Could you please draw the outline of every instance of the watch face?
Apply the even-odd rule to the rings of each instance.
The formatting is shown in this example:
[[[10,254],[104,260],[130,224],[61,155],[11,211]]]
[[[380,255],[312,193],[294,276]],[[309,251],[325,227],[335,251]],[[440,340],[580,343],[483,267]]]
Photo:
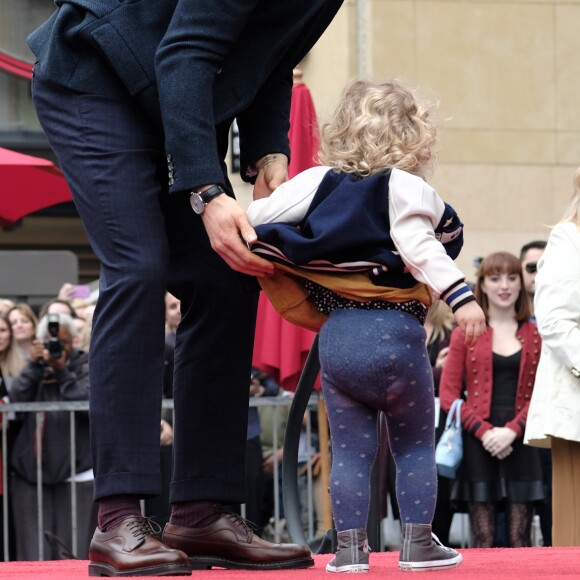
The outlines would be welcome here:
[[[206,203],[202,200],[201,196],[197,193],[192,193],[190,199],[192,208],[196,214],[202,214],[205,208]]]

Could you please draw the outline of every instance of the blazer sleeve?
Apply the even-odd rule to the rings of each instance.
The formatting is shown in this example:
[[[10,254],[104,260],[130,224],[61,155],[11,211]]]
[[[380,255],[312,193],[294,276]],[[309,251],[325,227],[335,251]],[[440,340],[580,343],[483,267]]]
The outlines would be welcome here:
[[[556,226],[551,232],[548,244],[540,261],[536,282],[536,290],[534,300],[535,313],[539,331],[544,345],[550,349],[565,368],[569,369],[573,368],[580,369],[580,234],[573,223]]]
[[[289,121],[292,91],[292,71],[279,70],[274,72],[258,93],[256,97],[248,108],[237,116],[240,141],[240,175],[244,181],[255,182],[256,174],[250,169],[258,159],[269,153],[282,153],[290,159],[289,134],[290,125]]]
[[[218,151],[214,110],[214,83],[233,45],[239,37],[259,0],[211,2],[211,10],[202,0],[179,0],[172,19],[156,53],[155,68],[162,116],[166,139],[166,150],[173,175],[169,191],[179,191],[210,183],[224,184],[224,176]]]

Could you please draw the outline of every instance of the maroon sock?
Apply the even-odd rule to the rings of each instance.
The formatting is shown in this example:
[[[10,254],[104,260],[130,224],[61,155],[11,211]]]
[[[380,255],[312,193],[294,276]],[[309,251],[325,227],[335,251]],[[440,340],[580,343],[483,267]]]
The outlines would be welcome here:
[[[129,516],[141,516],[141,510],[140,501],[137,496],[126,494],[128,495],[117,495],[105,497],[99,500],[98,517],[98,526],[101,531],[105,531],[116,526],[120,521]]]
[[[216,503],[212,501],[195,501],[191,502],[176,503],[172,504],[171,513],[169,522],[174,525],[185,527],[204,527],[219,519],[220,514],[216,509]]]

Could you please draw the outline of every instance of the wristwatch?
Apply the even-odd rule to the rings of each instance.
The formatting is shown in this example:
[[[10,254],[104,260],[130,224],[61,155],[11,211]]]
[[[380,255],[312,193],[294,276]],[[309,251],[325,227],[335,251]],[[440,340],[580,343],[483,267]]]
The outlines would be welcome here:
[[[201,215],[204,211],[208,203],[216,197],[226,192],[220,185],[215,185],[205,190],[200,192],[191,191],[191,197],[190,201],[193,209],[196,214]]]

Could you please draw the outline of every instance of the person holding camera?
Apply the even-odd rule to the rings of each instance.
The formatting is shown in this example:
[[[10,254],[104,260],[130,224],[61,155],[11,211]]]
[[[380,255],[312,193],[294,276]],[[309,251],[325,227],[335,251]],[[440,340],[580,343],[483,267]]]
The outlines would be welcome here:
[[[42,529],[53,534],[67,547],[72,547],[71,504],[71,436],[70,413],[66,411],[48,411],[39,413],[26,413],[20,430],[15,440],[11,461],[11,499],[15,518],[16,552],[18,560],[40,560],[38,541],[37,471],[38,455],[41,454],[42,480]],[[63,313],[46,315],[39,322],[36,338],[29,347],[30,359],[12,385],[11,402],[54,401],[69,401],[88,400],[89,394],[88,353],[75,349],[72,345],[76,330],[72,317]],[[88,412],[75,412],[75,477],[76,485],[78,558],[87,558],[89,542],[93,527],[92,478]],[[58,542],[49,543],[45,540],[43,554],[45,560],[62,558],[58,551]]]

